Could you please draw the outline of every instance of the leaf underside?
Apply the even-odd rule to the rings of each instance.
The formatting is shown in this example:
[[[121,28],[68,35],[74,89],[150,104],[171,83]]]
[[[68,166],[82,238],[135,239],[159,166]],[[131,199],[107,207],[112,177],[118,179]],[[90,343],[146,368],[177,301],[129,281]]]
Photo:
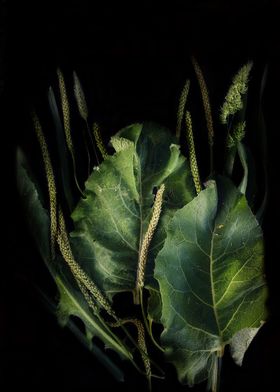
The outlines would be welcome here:
[[[155,262],[155,277],[159,283],[162,302],[162,322],[164,329],[161,338],[167,359],[175,365],[180,381],[192,385],[200,382],[210,377],[217,353],[222,352],[225,345],[230,344],[233,337],[237,332],[245,328],[258,328],[265,317],[265,305],[266,291],[263,273],[263,241],[261,229],[247,204],[245,197],[226,179],[220,178],[216,182],[211,181],[201,193],[187,205],[176,212],[168,227],[166,241]],[[246,349],[238,357],[241,362]]]

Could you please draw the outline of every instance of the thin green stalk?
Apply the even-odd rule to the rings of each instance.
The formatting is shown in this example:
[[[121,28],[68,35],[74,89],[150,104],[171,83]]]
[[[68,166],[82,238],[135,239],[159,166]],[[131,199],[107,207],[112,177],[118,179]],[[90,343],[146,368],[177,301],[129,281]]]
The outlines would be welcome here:
[[[164,352],[164,350],[156,341],[153,336],[152,331],[149,325],[146,315],[144,307],[143,296],[143,289],[141,289],[140,292],[140,303],[141,307],[142,315],[146,329],[153,343],[160,351]]]
[[[152,215],[147,231],[145,234],[143,241],[140,247],[136,281],[134,293],[134,303],[139,305],[140,301],[140,293],[144,286],[145,275],[145,271],[148,254],[149,246],[151,242],[159,220],[161,214],[163,199],[163,195],[166,185],[162,184],[157,192],[153,208]]]
[[[203,74],[203,73],[196,59],[192,56],[191,58],[192,62],[197,78],[200,88],[203,105],[204,109],[206,122],[208,131],[208,140],[210,151],[210,176],[213,172],[213,152],[214,136],[213,121],[210,102],[208,90]]]

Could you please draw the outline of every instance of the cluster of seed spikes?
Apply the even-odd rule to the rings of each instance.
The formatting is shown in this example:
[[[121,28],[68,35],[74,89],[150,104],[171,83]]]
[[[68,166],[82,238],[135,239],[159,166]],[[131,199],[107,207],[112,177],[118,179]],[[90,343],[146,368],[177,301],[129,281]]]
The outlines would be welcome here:
[[[202,190],[196,154],[192,124],[191,114],[186,108],[187,99],[189,91],[190,84],[189,80],[187,80],[181,93],[177,113],[177,118],[176,135],[179,140],[183,126],[183,119],[185,115],[185,123],[190,165],[192,175],[197,195]],[[191,60],[199,85],[203,104],[208,134],[208,140],[210,151],[210,174],[213,174],[213,154],[214,134],[213,121],[208,90],[202,71],[196,59],[192,56]]]
[[[51,258],[55,259],[56,244],[58,245],[61,255],[71,271],[80,290],[92,311],[99,317],[100,308],[104,309],[114,320],[114,322],[107,322],[107,326],[114,327],[121,327],[128,322],[136,326],[138,333],[138,343],[145,369],[146,374],[150,386],[151,374],[151,365],[148,355],[145,339],[145,330],[141,321],[133,318],[125,319],[118,318],[109,301],[97,286],[76,261],[71,248],[61,206],[58,206],[54,173],[47,145],[38,117],[33,112],[33,123],[43,158],[47,181],[49,199],[50,219],[50,238]],[[134,300],[136,304],[141,303],[144,321],[146,326],[147,320],[143,311],[143,303],[142,292],[145,281],[145,270],[150,246],[161,215],[165,185],[161,184],[156,195],[150,221],[146,233],[140,242]],[[196,155],[191,114],[186,108],[186,104],[190,85],[189,79],[187,80],[182,91],[178,108],[177,116],[176,137],[180,138],[183,120],[185,115],[185,125],[189,156],[190,167],[197,195],[202,189]],[[226,97],[225,102],[221,109],[220,119],[223,124],[227,123],[229,118],[243,107],[242,99],[247,90],[248,78],[253,63],[247,63],[236,75]],[[70,111],[65,82],[62,72],[58,70],[57,72],[61,102],[66,144],[72,158],[75,180],[78,187],[81,192],[76,176],[75,152],[71,135],[71,122]],[[208,91],[202,72],[196,60],[192,58],[193,65],[199,84],[205,113],[210,151],[210,158],[211,174],[213,167],[212,151],[214,136],[213,123]],[[89,115],[84,92],[78,77],[74,71],[74,93],[80,115],[87,125],[89,132],[88,119]],[[245,122],[240,122],[228,133],[227,144],[228,149],[235,146],[242,140],[245,134]],[[109,157],[103,143],[98,124],[94,122],[92,131],[96,144],[103,159]],[[116,149],[122,149],[129,142],[125,139],[121,140],[112,138],[112,143]],[[93,142],[94,151],[97,156]]]
[[[99,312],[102,307],[116,322],[107,324],[112,327],[121,326],[128,322],[132,323],[137,327],[138,335],[137,339],[145,369],[145,373],[150,385],[151,371],[151,366],[147,351],[144,327],[140,320],[134,319],[123,320],[118,318],[109,301],[92,280],[85,272],[76,261],[71,248],[61,206],[58,206],[54,173],[46,141],[37,115],[33,112],[33,121],[35,130],[40,147],[44,164],[48,187],[50,216],[50,242],[52,259],[55,259],[55,253],[56,243],[58,245],[60,252],[72,273],[75,280],[88,305],[97,316],[100,317]],[[66,144],[72,158],[74,173],[76,177],[75,166],[75,157],[74,148],[71,135],[71,124],[69,103],[67,95],[65,81],[62,72],[58,69],[57,71],[61,101],[63,120]],[[148,247],[158,222],[160,215],[164,186],[163,184],[157,194],[151,222],[143,243],[141,260],[146,262]],[[77,75],[74,72],[74,87],[75,95],[80,114],[83,119],[87,122],[88,114],[87,107],[83,91]],[[104,159],[108,156],[100,133],[100,129],[97,123],[93,124],[93,134],[95,138],[96,144],[101,154]],[[141,277],[141,285],[143,285],[144,279],[144,268]]]
[[[55,246],[57,234],[57,200],[55,180],[54,173],[49,153],[46,141],[38,117],[34,111],[32,114],[34,127],[36,134],[40,147],[45,169],[47,180],[49,200],[50,216],[50,240],[51,256],[53,260],[55,257]]]

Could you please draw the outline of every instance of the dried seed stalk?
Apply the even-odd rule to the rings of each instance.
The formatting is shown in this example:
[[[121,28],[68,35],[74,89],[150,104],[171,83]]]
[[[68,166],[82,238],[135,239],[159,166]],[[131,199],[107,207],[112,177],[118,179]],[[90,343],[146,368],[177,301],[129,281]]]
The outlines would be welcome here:
[[[213,125],[213,121],[210,102],[209,97],[209,95],[206,83],[201,69],[197,61],[193,56],[191,59],[196,75],[200,88],[205,114],[206,121],[208,132],[208,137],[209,145],[213,147],[214,132]]]
[[[182,90],[179,101],[177,115],[176,135],[177,138],[179,139],[181,133],[183,117],[184,117],[184,113],[186,105],[186,103],[189,91],[190,83],[190,82],[191,81],[187,80]]]
[[[81,268],[74,258],[69,241],[68,236],[65,225],[63,214],[61,209],[59,209],[59,229],[57,239],[58,244],[62,255],[64,259],[70,268],[75,278],[81,282],[85,287],[92,295],[97,302],[106,310],[108,314],[115,318],[117,317],[109,302],[101,292],[98,287],[94,284],[87,274]]]
[[[83,193],[79,185],[77,178],[76,166],[75,155],[74,147],[71,134],[71,129],[70,122],[71,124],[70,115],[70,110],[66,87],[64,78],[62,73],[60,69],[57,69],[58,80],[59,82],[59,86],[61,101],[63,117],[64,130],[65,134],[66,144],[71,156],[72,160],[74,175],[74,179],[77,187],[81,194],[83,195]]]
[[[139,304],[139,294],[140,290],[144,287],[145,271],[146,264],[149,247],[158,223],[162,209],[163,195],[166,185],[162,184],[159,189],[156,195],[153,210],[151,219],[146,233],[142,242],[139,254],[138,268],[137,272],[136,285],[136,289],[135,302]]]
[[[199,194],[201,190],[201,185],[196,155],[195,148],[194,140],[193,136],[192,123],[191,115],[189,111],[187,111],[186,114],[186,120],[187,140],[189,152],[189,156],[191,171],[193,179],[197,194]]]
[[[95,123],[93,125],[93,132],[96,144],[104,160],[105,159],[108,157],[108,154],[105,147],[101,136],[99,124]]]
[[[53,169],[48,149],[47,145],[38,116],[34,111],[33,114],[33,122],[36,134],[40,147],[43,159],[47,180],[48,192],[49,196],[50,214],[50,236],[51,256],[53,260],[55,256],[55,247],[57,232],[57,201],[55,179]]]
[[[201,69],[197,61],[193,56],[191,59],[196,75],[200,88],[202,99],[204,110],[208,133],[208,140],[210,151],[210,171],[212,174],[213,170],[213,154],[214,134],[213,121],[210,102],[209,95],[206,83]]]

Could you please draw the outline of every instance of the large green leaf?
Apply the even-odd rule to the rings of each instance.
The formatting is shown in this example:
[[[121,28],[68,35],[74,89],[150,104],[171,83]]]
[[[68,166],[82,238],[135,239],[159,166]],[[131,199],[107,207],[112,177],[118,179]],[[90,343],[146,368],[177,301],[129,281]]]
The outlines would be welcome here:
[[[236,340],[241,341],[236,333],[245,328],[258,328],[265,317],[265,307],[266,289],[263,272],[263,243],[262,232],[244,197],[228,180],[218,179],[217,184],[213,181],[190,203],[176,212],[168,228],[166,241],[155,262],[155,276],[159,283],[162,300],[162,322],[164,330],[161,336],[167,359],[176,366],[180,382],[192,385],[210,377],[215,362],[216,354],[222,352],[225,345],[231,343],[234,336],[233,351],[237,352]],[[245,349],[239,349],[238,362],[242,362],[240,351],[244,355]],[[246,346],[241,342],[239,346]]]
[[[56,256],[56,260],[52,260],[50,254],[50,227],[48,211],[43,206],[38,185],[35,185],[35,181],[32,177],[25,157],[22,151],[18,148],[17,157],[17,180],[18,190],[22,200],[25,212],[28,217],[29,226],[39,249],[41,256],[53,277],[57,285],[59,293],[58,318],[62,325],[67,325],[71,316],[79,317],[84,322],[86,333],[85,337],[91,350],[93,336],[97,336],[104,342],[105,346],[113,349],[123,358],[131,359],[131,355],[126,348],[104,324],[101,319],[92,312],[80,291],[67,265],[64,261],[61,256]],[[106,366],[110,365],[110,359],[107,358]],[[115,366],[112,362],[112,372],[115,372]],[[104,354],[100,360],[104,361]]]
[[[163,209],[159,225],[151,245],[147,264],[146,279],[147,285],[154,286],[153,274],[154,260],[157,253],[162,246],[166,235],[165,230],[166,224],[177,209],[182,207],[194,197],[194,189],[187,160],[180,154],[179,146],[174,144],[175,139],[168,130],[151,123],[132,125],[120,131],[111,141],[117,152],[112,156],[107,158],[92,174],[86,183],[85,190],[86,199],[81,199],[72,215],[75,229],[71,234],[73,247],[76,258],[82,266],[103,291],[111,298],[116,292],[131,291],[135,288],[136,274],[138,262],[139,248],[150,221],[154,196],[154,188],[164,183],[166,188],[164,196]]]

